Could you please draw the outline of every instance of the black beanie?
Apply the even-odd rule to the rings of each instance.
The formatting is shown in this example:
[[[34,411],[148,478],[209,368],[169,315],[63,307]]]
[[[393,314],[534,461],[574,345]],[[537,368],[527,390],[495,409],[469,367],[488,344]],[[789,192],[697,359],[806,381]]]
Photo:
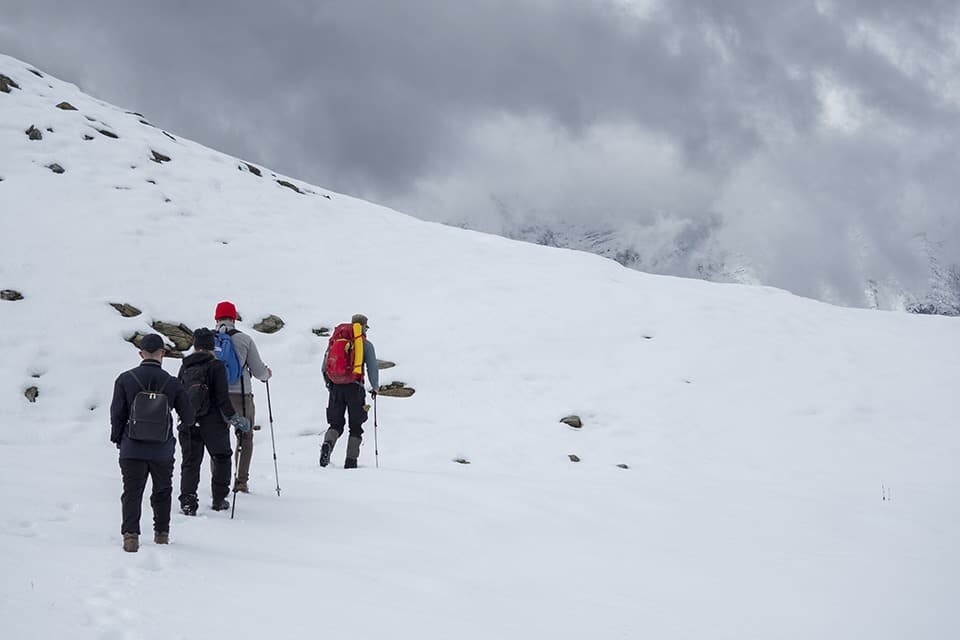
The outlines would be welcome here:
[[[195,350],[200,350],[213,351],[215,346],[214,341],[214,334],[209,328],[197,328],[193,334],[193,342]]]

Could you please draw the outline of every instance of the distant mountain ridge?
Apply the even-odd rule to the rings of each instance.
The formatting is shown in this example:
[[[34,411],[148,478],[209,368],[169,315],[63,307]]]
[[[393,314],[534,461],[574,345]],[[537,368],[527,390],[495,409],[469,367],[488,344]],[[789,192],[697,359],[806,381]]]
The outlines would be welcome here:
[[[706,225],[681,231],[672,237],[655,237],[640,225],[623,225],[618,227],[602,224],[593,226],[557,221],[507,224],[502,234],[513,239],[542,245],[590,252],[613,260],[628,268],[658,274],[703,279],[708,281],[752,285],[771,284],[763,281],[746,257],[726,251],[713,236],[713,229]],[[863,283],[862,300],[846,303],[865,308],[908,311],[912,313],[960,316],[960,262],[947,255],[942,245],[919,236],[917,250],[926,256],[929,267],[928,283],[926,289],[912,290],[895,281],[867,278]],[[825,293],[820,299],[833,303],[839,302]]]

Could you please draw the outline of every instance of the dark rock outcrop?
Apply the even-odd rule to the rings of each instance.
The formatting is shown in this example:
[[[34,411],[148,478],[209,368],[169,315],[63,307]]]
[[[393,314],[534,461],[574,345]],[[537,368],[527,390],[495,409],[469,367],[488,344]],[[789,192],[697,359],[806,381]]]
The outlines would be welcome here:
[[[275,315],[271,314],[253,325],[253,329],[254,329],[262,333],[270,334],[275,333],[281,329],[285,324],[281,318]]]
[[[77,111],[76,107],[68,102],[64,101],[56,105],[57,108],[64,110]]]
[[[3,74],[0,74],[0,92],[6,93],[10,93],[12,88],[15,89],[20,89],[20,86],[11,78]]]
[[[161,321],[155,321],[150,325],[154,330],[168,338],[178,351],[187,351],[192,345],[192,329],[181,323],[177,324]]]
[[[415,392],[415,388],[407,387],[404,382],[394,381],[387,385],[381,385],[377,394],[389,397],[411,397]]]
[[[137,308],[127,303],[115,303],[111,302],[110,305],[119,312],[122,316],[127,318],[139,316],[142,312]]]
[[[154,150],[151,150],[152,157],[151,158],[154,162],[161,163],[168,162],[172,161],[170,157]]]
[[[297,187],[297,186],[287,181],[279,179],[275,181],[282,186],[286,187],[300,194],[304,193]]]
[[[0,299],[7,301],[16,301],[24,299],[24,296],[18,291],[10,289],[0,290]]]
[[[35,403],[39,393],[38,387],[34,386],[30,386],[24,391],[24,395],[30,403]]]
[[[568,415],[559,421],[573,428],[579,429],[583,427],[582,421],[580,417],[576,415]]]
[[[43,136],[41,131],[34,125],[32,125],[24,132],[30,140],[42,140]]]
[[[56,163],[54,163],[45,166],[53,172],[57,174],[61,174],[65,172],[65,169],[60,165]]]

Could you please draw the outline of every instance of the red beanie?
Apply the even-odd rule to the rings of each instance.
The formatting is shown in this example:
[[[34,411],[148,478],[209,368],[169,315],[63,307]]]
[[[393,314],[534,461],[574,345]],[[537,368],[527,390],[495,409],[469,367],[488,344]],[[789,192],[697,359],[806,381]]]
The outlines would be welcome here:
[[[237,320],[238,316],[235,305],[231,302],[227,301],[223,301],[217,304],[214,316],[215,320],[226,318]]]

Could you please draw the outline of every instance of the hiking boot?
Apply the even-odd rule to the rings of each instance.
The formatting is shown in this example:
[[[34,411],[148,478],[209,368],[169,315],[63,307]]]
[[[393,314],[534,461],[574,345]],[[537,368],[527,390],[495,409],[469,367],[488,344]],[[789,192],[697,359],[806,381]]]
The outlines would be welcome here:
[[[139,534],[133,533],[125,533],[123,536],[123,549],[127,552],[137,552],[139,548]]]
[[[194,503],[183,503],[180,510],[183,515],[190,516],[197,516],[198,505]]]
[[[329,465],[331,455],[333,447],[332,443],[328,441],[324,441],[321,447],[320,457],[319,460],[319,464],[321,467],[325,467]]]
[[[169,544],[169,532],[155,532],[154,540],[155,544]]]
[[[233,493],[239,492],[249,493],[248,484],[246,480],[237,480],[234,485]]]
[[[353,469],[357,468],[357,458],[351,458],[347,457],[349,458],[345,458],[344,465],[343,469]]]
[[[214,501],[211,508],[215,511],[224,511],[230,509],[230,504],[228,500],[224,499],[219,499],[221,500]]]

